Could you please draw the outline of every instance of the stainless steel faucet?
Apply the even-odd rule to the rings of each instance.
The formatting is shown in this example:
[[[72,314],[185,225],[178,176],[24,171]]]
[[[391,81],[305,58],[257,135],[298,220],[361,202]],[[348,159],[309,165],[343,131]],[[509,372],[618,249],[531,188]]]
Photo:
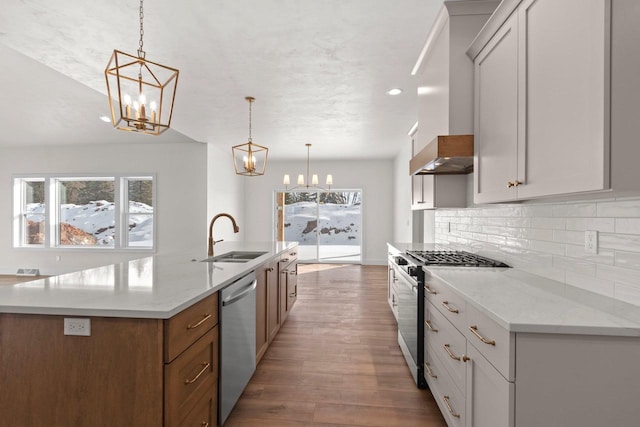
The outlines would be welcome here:
[[[209,228],[208,251],[208,256],[213,256],[214,252],[214,245],[219,242],[223,241],[225,239],[222,239],[215,241],[213,237],[213,227],[215,222],[218,218],[223,216],[227,217],[232,221],[234,233],[239,233],[239,228],[234,218],[229,214],[225,213],[221,213],[214,216],[210,223]]]

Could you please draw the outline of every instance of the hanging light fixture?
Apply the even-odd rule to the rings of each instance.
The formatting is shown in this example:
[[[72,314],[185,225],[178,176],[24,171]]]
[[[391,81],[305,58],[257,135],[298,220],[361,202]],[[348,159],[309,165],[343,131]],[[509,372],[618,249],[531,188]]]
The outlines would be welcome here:
[[[266,168],[268,149],[267,147],[256,144],[252,142],[251,127],[252,110],[251,105],[256,99],[252,97],[245,97],[249,104],[249,133],[248,142],[240,145],[233,146],[232,149],[234,160],[234,166],[236,174],[247,176],[257,176],[264,175]]]
[[[283,183],[285,186],[286,191],[294,190],[299,188],[312,189],[318,189],[324,191],[330,191],[331,187],[333,184],[332,174],[328,174],[325,182],[328,188],[325,188],[318,186],[318,175],[314,173],[309,181],[310,159],[310,151],[311,143],[304,144],[307,148],[306,180],[307,184],[305,184],[305,176],[302,174],[298,174],[297,185],[291,188],[287,187],[290,185],[290,177],[288,174],[284,174]]]
[[[115,49],[105,70],[106,81],[113,126],[118,129],[154,135],[158,135],[169,129],[171,121],[179,70],[149,61],[145,57],[146,53],[143,49],[143,17],[143,0],[140,0],[139,14],[140,30],[139,48],[136,57]]]

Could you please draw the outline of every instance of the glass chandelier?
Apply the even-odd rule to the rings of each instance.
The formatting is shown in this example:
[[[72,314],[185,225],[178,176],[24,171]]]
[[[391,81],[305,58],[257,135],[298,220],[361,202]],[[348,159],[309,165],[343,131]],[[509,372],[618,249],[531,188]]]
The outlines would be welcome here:
[[[256,99],[252,97],[245,97],[249,104],[249,133],[248,142],[243,144],[237,145],[232,147],[234,162],[235,173],[239,175],[250,176],[257,176],[264,175],[266,168],[268,149],[267,147],[253,143],[251,134],[252,104]]]
[[[143,0],[140,0],[139,14],[140,30],[139,48],[136,57],[118,50],[114,51],[105,70],[106,82],[113,126],[118,129],[154,135],[158,135],[169,129],[171,121],[179,70],[149,61],[145,58],[146,53],[143,49],[143,17]]]
[[[310,161],[310,151],[311,143],[304,144],[307,148],[306,178],[307,185],[305,182],[305,176],[302,174],[298,174],[297,185],[291,188],[287,187],[290,185],[290,176],[287,174],[284,175],[283,182],[286,191],[295,190],[300,188],[311,189],[318,189],[324,191],[330,191],[332,183],[333,185],[332,175],[328,174],[325,182],[328,188],[325,188],[318,186],[318,175],[314,173],[309,181]]]

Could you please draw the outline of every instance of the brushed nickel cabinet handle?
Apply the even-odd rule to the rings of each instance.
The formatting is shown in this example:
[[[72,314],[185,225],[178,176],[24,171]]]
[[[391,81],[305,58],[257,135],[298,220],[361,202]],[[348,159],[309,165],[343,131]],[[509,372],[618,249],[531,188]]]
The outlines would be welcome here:
[[[428,319],[427,321],[426,319],[425,324],[430,331],[433,332],[437,333],[438,331],[438,329],[435,329],[432,324]]]
[[[430,364],[426,362],[425,361],[424,367],[425,365],[425,370],[426,370],[428,375],[433,378],[437,378],[437,374],[436,376],[431,369]]]
[[[285,262],[283,263],[289,262],[289,259],[288,258],[284,258],[279,261],[281,262]]]
[[[195,324],[189,324],[187,327],[188,330],[197,328],[198,327],[211,318],[213,316],[210,314],[205,314],[203,318],[198,322]]]
[[[438,292],[433,290],[428,286],[430,285],[425,284],[424,287],[425,291],[430,294],[433,295],[439,294],[438,293]]]
[[[451,307],[451,306],[447,305],[450,303],[447,301],[443,301],[442,304],[448,311],[454,313],[458,314],[459,312],[459,310]]]
[[[268,272],[273,272],[274,270],[274,268],[272,267],[270,267],[268,268],[267,269]]]
[[[185,380],[185,384],[191,384],[197,381],[200,376],[205,373],[208,368],[210,367],[210,362],[209,364],[208,362],[203,364],[203,367],[194,378]]]
[[[479,339],[484,343],[486,344],[495,346],[496,344],[495,340],[490,340],[482,336],[479,332],[477,326],[473,325],[474,326],[469,326],[469,330]]]
[[[450,397],[445,395],[444,397],[443,395],[443,399],[448,411],[453,417],[460,418],[460,414],[459,413],[455,413],[451,406],[450,401]]]
[[[522,184],[522,182],[518,180],[516,180],[513,182],[509,181],[508,184],[508,188],[517,187]]]
[[[288,272],[290,273],[288,274],[292,275],[296,275],[296,271],[292,270]]]

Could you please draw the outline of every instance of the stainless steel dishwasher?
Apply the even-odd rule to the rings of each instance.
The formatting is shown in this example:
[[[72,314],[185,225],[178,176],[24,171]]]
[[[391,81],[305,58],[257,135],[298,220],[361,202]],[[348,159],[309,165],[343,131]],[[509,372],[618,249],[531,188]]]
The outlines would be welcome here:
[[[220,386],[219,403],[220,425],[223,424],[254,373],[256,365],[256,329],[256,301],[255,297],[256,283],[256,277],[254,271],[234,282],[220,291]]]

